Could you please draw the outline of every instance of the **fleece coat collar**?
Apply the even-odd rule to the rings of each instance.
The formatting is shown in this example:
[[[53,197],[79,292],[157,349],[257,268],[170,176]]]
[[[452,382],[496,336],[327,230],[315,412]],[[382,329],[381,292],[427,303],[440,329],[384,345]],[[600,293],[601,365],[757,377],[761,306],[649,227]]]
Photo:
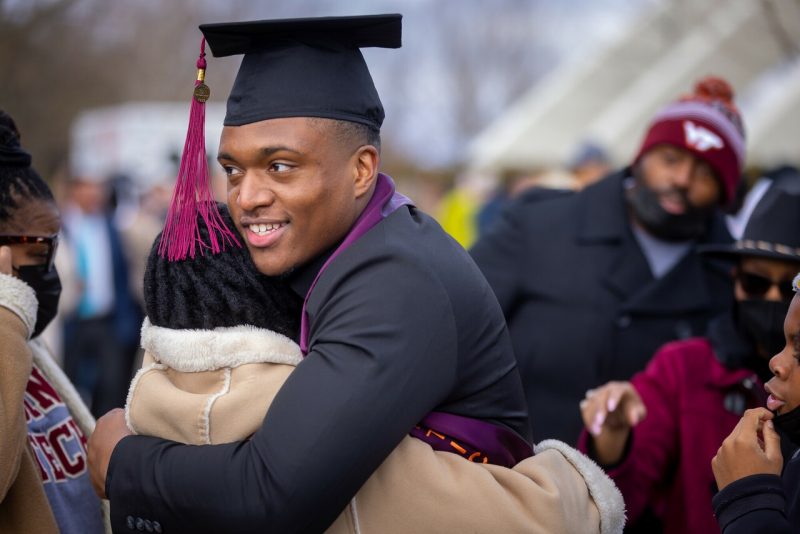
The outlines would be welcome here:
[[[17,315],[23,322],[27,329],[27,335],[29,340],[35,325],[38,309],[38,302],[34,290],[23,281],[11,275],[0,273],[0,305],[9,309]]]
[[[141,337],[142,348],[163,364],[180,372],[198,372],[215,370],[227,367],[233,368],[248,363],[279,363],[291,365],[298,365],[302,359],[299,345],[287,337],[269,330],[248,325],[216,328],[212,330],[172,329],[155,326],[146,318],[142,326]]]

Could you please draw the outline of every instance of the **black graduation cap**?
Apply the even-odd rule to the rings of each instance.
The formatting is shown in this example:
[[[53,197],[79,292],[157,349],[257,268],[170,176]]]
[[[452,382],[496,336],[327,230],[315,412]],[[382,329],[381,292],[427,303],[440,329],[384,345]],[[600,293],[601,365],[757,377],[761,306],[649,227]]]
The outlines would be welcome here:
[[[200,26],[214,57],[245,54],[227,103],[225,126],[237,126],[274,118],[291,117],[318,117],[352,121],[379,129],[384,119],[384,110],[360,50],[365,47],[399,48],[401,44],[401,14],[269,20],[233,23],[205,24]]]

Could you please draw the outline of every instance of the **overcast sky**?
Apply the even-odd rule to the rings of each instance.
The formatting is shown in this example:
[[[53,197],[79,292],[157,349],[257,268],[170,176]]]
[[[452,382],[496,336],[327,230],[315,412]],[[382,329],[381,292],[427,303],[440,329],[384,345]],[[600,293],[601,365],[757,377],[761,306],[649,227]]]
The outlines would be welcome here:
[[[468,141],[514,100],[524,88],[528,88],[561,63],[592,51],[617,35],[646,10],[658,4],[659,0],[401,0],[310,0],[279,3],[235,0],[223,7],[219,2],[205,0],[206,11],[211,19],[233,15],[236,20],[309,16],[390,13],[403,13],[403,46],[400,50],[367,49],[364,53],[386,110],[383,137],[394,147],[422,167],[437,167],[458,164]]]
[[[383,133],[419,166],[457,165],[469,140],[514,100],[524,88],[528,88],[561,63],[592,51],[617,35],[641,13],[655,4],[655,0],[492,0],[350,0],[346,2],[315,2],[323,14],[399,12],[404,14],[404,44],[401,50],[366,50],[365,54],[388,114]],[[451,61],[460,54],[471,61],[461,71]],[[287,8],[286,16],[301,16],[303,10]],[[257,12],[256,16],[267,16],[267,12]]]

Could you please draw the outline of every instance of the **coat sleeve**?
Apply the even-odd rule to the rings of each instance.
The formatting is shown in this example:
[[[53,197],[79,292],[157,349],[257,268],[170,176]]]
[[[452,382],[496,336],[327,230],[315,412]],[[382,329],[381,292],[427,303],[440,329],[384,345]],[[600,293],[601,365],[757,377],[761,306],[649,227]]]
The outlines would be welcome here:
[[[0,503],[4,500],[10,488],[16,479],[27,443],[27,427],[23,409],[23,397],[32,367],[32,354],[27,343],[28,332],[36,313],[36,303],[33,291],[24,283],[8,275],[0,274]]]
[[[372,473],[418,421],[442,402],[453,386],[457,372],[455,327],[450,301],[440,282],[424,271],[424,267],[396,258],[372,258],[335,279],[335,286],[311,322],[310,354],[297,367],[278,393],[261,427],[249,441],[213,446],[188,446],[150,437],[132,436],[123,439],[113,451],[106,482],[114,528],[123,530],[130,517],[158,521],[165,532],[320,532],[330,525]]]
[[[633,429],[623,460],[608,470],[608,474],[614,481],[624,497],[629,522],[634,523],[654,498],[657,485],[670,476],[670,468],[678,452],[678,400],[680,386],[679,367],[675,365],[677,354],[666,346],[658,352],[644,370],[632,378],[632,383],[647,407],[647,417]],[[585,452],[590,451],[589,436],[584,430],[578,448]]]
[[[795,531],[786,516],[786,501],[781,479],[778,475],[764,474],[756,474],[737,480],[727,486],[714,496],[712,503],[722,534],[756,534],[760,533],[779,534],[788,534]]]
[[[479,267],[495,294],[500,304],[504,314],[508,318],[512,313],[521,289],[523,261],[529,250],[525,245],[526,235],[522,218],[523,211],[527,206],[520,201],[515,201],[503,211],[498,219],[484,236],[480,238],[470,250],[470,254]]]
[[[489,464],[473,463],[456,454],[432,450],[427,444],[407,436],[359,491],[357,497],[357,520],[362,532],[399,533],[439,532],[444,533],[518,533],[527,532],[585,534],[605,534],[620,533],[624,524],[624,505],[622,497],[602,470],[582,454],[561,442],[548,440],[536,446],[536,454],[510,468]],[[342,514],[326,534],[353,534],[352,523]]]

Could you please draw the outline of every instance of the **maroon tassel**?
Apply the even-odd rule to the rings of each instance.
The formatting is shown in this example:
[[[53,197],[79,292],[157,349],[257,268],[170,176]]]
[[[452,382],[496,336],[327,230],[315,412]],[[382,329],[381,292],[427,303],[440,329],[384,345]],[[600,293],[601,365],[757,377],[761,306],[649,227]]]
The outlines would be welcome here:
[[[187,256],[194,258],[198,247],[202,255],[207,247],[215,254],[224,250],[226,245],[233,244],[241,246],[233,232],[226,226],[219,213],[211,189],[211,185],[206,156],[204,127],[205,119],[205,103],[210,95],[210,90],[204,82],[206,65],[205,54],[205,38],[201,43],[201,52],[197,63],[198,73],[191,104],[189,125],[175,187],[159,246],[159,255],[171,261],[185,260]],[[202,218],[208,229],[210,243],[204,243],[201,238],[198,226],[198,213]]]

